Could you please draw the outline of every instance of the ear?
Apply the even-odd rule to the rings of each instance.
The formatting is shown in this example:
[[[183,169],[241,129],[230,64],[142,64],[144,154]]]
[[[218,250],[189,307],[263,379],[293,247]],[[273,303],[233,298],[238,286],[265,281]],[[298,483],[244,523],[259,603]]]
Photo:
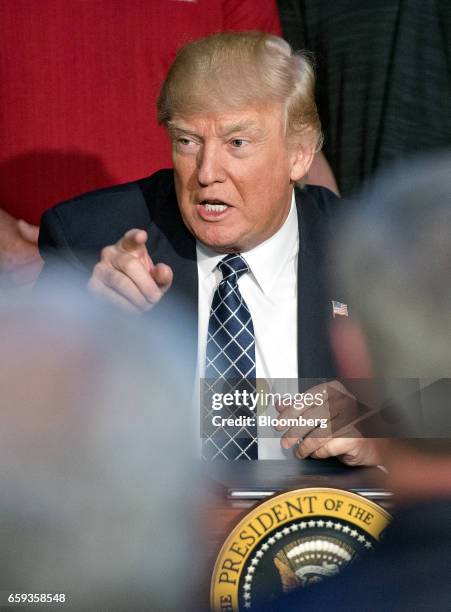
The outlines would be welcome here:
[[[290,150],[290,180],[294,182],[298,181],[304,177],[308,172],[315,156],[315,148],[308,142],[309,138],[305,138],[302,142],[291,143]]]
[[[334,319],[330,329],[330,333],[332,348],[336,358],[341,376],[345,378],[370,378],[374,377],[374,371],[367,346],[366,340],[361,327],[357,321],[343,317],[339,317]]]

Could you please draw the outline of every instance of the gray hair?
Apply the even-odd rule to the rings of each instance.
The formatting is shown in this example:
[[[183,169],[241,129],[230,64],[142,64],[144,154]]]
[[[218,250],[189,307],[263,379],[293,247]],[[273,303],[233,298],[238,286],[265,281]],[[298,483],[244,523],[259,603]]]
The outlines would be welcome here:
[[[449,416],[451,365],[451,155],[447,153],[400,163],[375,181],[359,200],[354,213],[341,230],[334,252],[340,266],[340,277],[346,285],[351,312],[361,322],[377,374],[384,379],[383,385],[403,428],[403,435],[419,439],[408,443],[425,452],[451,453],[451,420]],[[402,393],[406,379],[417,379],[419,391],[407,397]],[[421,402],[421,419],[415,418],[413,406],[417,400]]]
[[[349,289],[350,303],[362,321],[377,365],[383,375],[392,376],[436,378],[451,375],[451,344],[449,334],[451,326],[451,154],[398,165],[379,179],[364,193],[353,217],[343,230],[336,250],[341,266],[341,275]]]
[[[2,409],[0,415],[0,465],[2,551],[0,568],[4,589],[66,594],[67,610],[137,610],[174,611],[188,608],[197,574],[192,556],[197,544],[194,530],[197,510],[192,493],[196,480],[193,454],[190,450],[186,395],[191,396],[192,381],[185,381],[185,360],[183,337],[173,338],[171,330],[163,321],[133,321],[101,305],[96,306],[72,291],[61,295],[61,283],[55,285],[48,296],[0,304],[0,382],[2,390]]]

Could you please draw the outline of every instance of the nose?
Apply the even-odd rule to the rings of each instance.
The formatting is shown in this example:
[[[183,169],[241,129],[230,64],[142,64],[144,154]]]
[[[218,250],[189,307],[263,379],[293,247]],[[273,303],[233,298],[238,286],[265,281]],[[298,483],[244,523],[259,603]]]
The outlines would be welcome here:
[[[198,154],[197,165],[197,169],[198,181],[201,186],[207,186],[217,182],[224,182],[226,178],[225,170],[222,163],[219,149],[212,143],[204,144],[200,149]]]

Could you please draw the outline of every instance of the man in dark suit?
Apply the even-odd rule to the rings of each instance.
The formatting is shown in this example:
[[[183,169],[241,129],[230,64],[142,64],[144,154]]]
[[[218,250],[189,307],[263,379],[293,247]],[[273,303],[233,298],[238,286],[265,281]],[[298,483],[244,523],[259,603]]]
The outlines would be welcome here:
[[[43,215],[39,245],[49,273],[51,260],[64,260],[87,274],[89,290],[130,311],[143,312],[168,299],[181,296],[198,315],[198,371],[201,377],[298,378],[334,378],[335,370],[327,335],[327,326],[335,311],[336,297],[328,289],[329,266],[326,251],[339,201],[330,191],[317,187],[294,189],[296,183],[304,178],[321,143],[321,128],[314,101],[314,78],[311,66],[303,55],[293,54],[288,44],[278,37],[258,33],[224,34],[212,36],[186,45],[177,56],[162,87],[158,103],[159,121],[166,126],[172,141],[174,172],[162,171],[146,179],[84,196],[62,204]],[[317,438],[318,443],[308,450],[313,457],[321,447],[321,456],[342,455],[349,463],[373,463],[376,459],[371,445],[356,438],[333,440]],[[302,455],[303,440],[311,431],[298,428],[285,432],[282,445],[285,450],[294,446]],[[241,448],[233,458],[256,458]],[[267,456],[259,441],[259,459]]]

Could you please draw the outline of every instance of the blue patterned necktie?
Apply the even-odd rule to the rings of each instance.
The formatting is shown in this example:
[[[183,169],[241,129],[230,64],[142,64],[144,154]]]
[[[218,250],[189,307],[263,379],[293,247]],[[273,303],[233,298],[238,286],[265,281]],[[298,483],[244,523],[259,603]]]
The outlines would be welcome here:
[[[255,340],[251,314],[239,290],[238,279],[250,269],[241,254],[229,254],[219,262],[218,267],[223,276],[213,296],[209,322],[206,355],[206,365],[205,378],[210,393],[232,393],[236,390],[250,392],[255,391],[256,368],[255,363]],[[212,428],[211,421],[214,412],[207,407],[203,418],[211,424],[205,429],[207,433],[203,442],[202,455],[206,460],[217,459],[258,459],[257,430],[255,423],[233,428],[222,427]],[[255,418],[255,415],[244,406],[224,406],[220,416],[236,418],[240,416]]]

